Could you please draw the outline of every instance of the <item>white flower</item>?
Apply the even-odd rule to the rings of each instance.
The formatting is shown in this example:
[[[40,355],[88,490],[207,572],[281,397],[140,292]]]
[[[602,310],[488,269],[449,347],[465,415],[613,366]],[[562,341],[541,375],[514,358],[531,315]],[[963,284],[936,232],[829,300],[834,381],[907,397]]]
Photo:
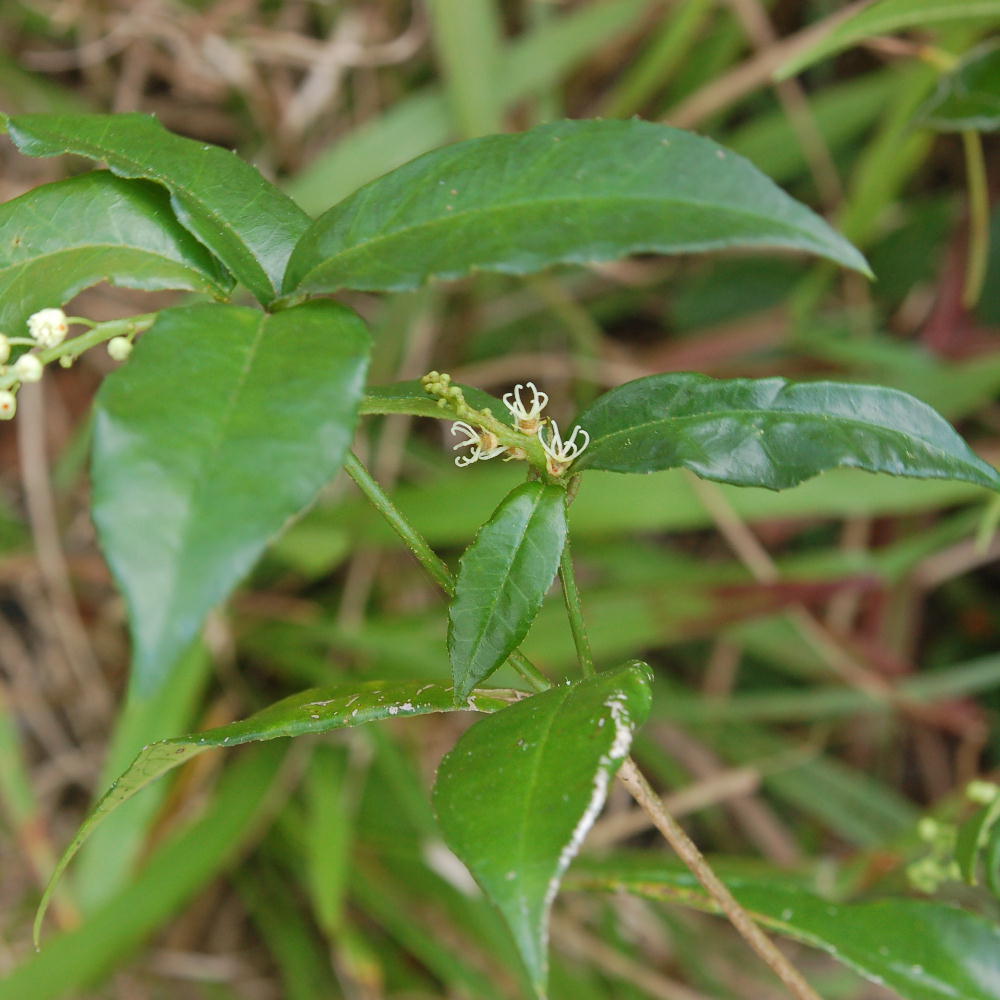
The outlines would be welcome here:
[[[539,439],[548,458],[547,467],[550,474],[554,476],[561,476],[566,469],[588,446],[590,442],[590,434],[579,425],[575,427],[567,440],[563,442],[556,421],[550,421],[551,439],[548,443],[542,431],[539,431]],[[585,439],[581,444],[575,443],[579,434]]]
[[[7,361],[9,359],[11,348],[10,342],[7,336],[0,334],[0,365],[4,365]]]
[[[463,421],[456,421],[452,426],[451,431],[453,435],[460,433],[465,435],[466,439],[453,446],[453,450],[469,447],[473,449],[470,454],[456,457],[455,464],[459,467],[465,467],[481,460],[484,461],[497,456],[506,450],[505,446],[501,445],[494,434],[488,430],[478,431]]]
[[[0,420],[12,420],[16,412],[16,397],[12,392],[4,390],[0,392]]]
[[[12,374],[23,383],[33,383],[41,380],[44,366],[36,355],[28,353],[20,356],[12,367]]]
[[[46,348],[53,348],[62,343],[68,331],[67,317],[61,308],[47,308],[35,313],[29,317],[28,323],[29,333],[39,346]]]
[[[125,361],[130,355],[133,348],[133,344],[127,337],[121,336],[117,336],[110,339],[107,345],[108,354],[114,361],[121,362]]]
[[[533,382],[516,385],[514,390],[504,395],[503,400],[504,404],[515,418],[519,429],[526,434],[536,434],[541,426],[541,412],[547,404],[549,399],[547,394],[538,390]],[[521,389],[531,390],[531,401],[530,406],[526,407],[521,398]]]

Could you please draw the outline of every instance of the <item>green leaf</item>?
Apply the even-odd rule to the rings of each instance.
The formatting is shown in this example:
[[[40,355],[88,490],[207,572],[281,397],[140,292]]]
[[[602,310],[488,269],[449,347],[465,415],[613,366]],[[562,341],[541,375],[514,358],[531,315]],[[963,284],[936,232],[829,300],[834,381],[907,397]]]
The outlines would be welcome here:
[[[991,827],[984,853],[984,862],[986,878],[986,883],[990,890],[996,897],[1000,899],[1000,822]]]
[[[954,71],[942,77],[935,93],[923,107],[918,115],[918,123],[937,131],[948,132],[968,130],[990,132],[1000,130],[1000,44],[996,42],[977,48],[968,54]]]
[[[456,694],[460,698],[499,668],[526,635],[555,576],[566,538],[566,492],[560,487],[535,481],[519,485],[506,496],[460,559],[455,595],[449,607],[448,645]]]
[[[379,681],[349,682],[306,690],[275,703],[243,720],[197,733],[169,738],[147,745],[96,804],[59,860],[39,905],[35,922],[36,941],[46,909],[59,878],[79,849],[101,823],[117,808],[162,775],[206,751],[281,738],[323,733],[385,719],[459,710],[494,712],[521,696],[520,692],[498,689],[475,691],[456,706],[453,688],[413,681],[385,683]]]
[[[288,256],[311,220],[296,204],[231,151],[171,134],[154,117],[143,114],[96,115],[20,115],[0,120],[21,152],[39,157],[70,153],[105,162],[114,173],[127,178],[147,178],[168,188],[174,209],[181,222],[225,263],[235,276],[263,303],[269,303],[277,293]]]
[[[134,647],[133,683],[139,691],[152,690],[197,633],[210,609],[228,595],[287,520],[305,507],[341,465],[352,435],[367,365],[369,336],[357,314],[332,302],[314,302],[270,316],[253,309],[214,305],[166,310],[142,338],[129,362],[106,379],[97,399],[94,438],[94,516],[106,556],[128,602]]]
[[[0,330],[11,336],[25,336],[27,318],[42,308],[62,306],[82,290],[101,281],[144,290],[183,289],[224,297],[233,282],[212,256],[177,222],[165,193],[153,184],[119,179],[107,172],[101,171],[38,187],[0,206]]]
[[[651,672],[646,665],[637,662],[574,684],[563,685],[521,701],[473,725],[441,763],[434,792],[434,803],[444,837],[507,920],[538,995],[544,998],[547,973],[548,914],[562,876],[604,804],[611,779],[629,750],[633,732],[649,715]]]
[[[766,246],[814,253],[865,273],[870,273],[860,253],[807,208],[787,196],[749,162],[702,137],[659,124],[634,121],[562,121],[519,134],[479,138],[429,153],[369,184],[315,221],[292,254],[284,284],[285,293],[331,292],[338,289],[409,290],[430,279],[454,279],[478,270],[524,275],[558,263],[585,263],[612,259],[639,252],[680,253],[740,246]]]
[[[870,980],[898,992],[906,1000],[995,1000],[1000,993],[1000,928],[978,916],[950,906],[905,899],[891,899],[847,905],[833,904],[814,894],[788,885],[775,885],[772,876],[725,875],[727,885],[758,922],[780,934],[825,951]],[[657,856],[625,855],[603,860],[581,859],[567,882],[574,888],[626,891],[649,898],[666,900],[714,912],[715,908],[692,875]]]
[[[449,420],[455,420],[454,414],[438,405],[438,400],[427,394],[419,380],[412,380],[385,385],[368,387],[360,405],[359,412],[363,415],[403,414]],[[476,409],[489,408],[496,418],[508,424],[514,423],[511,414],[500,400],[478,388],[452,383],[462,390],[466,401]]]
[[[983,807],[958,827],[955,844],[955,856],[962,878],[971,885],[976,886],[979,881],[979,863],[990,843],[991,838],[996,830],[1000,830],[1000,794],[991,803]]]
[[[822,40],[781,67],[775,76],[780,81],[798,73],[809,66],[869,38],[913,28],[923,29],[951,23],[974,26],[1000,23],[1000,0],[883,0],[864,9],[836,25]]]
[[[874,386],[824,382],[792,383],[780,378],[718,380],[698,374],[662,374],[634,380],[603,395],[580,415],[577,422],[589,432],[592,441],[574,468],[642,473],[682,466],[705,478],[736,485],[786,489],[833,467],[850,467],[902,476],[957,479],[1000,490],[1000,474],[974,454],[950,425],[929,406],[900,391]]]

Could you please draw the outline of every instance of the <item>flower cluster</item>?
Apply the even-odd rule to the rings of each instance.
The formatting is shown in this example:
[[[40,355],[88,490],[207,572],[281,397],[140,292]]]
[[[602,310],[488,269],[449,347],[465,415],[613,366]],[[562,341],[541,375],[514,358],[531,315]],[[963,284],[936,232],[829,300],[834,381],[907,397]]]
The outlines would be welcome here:
[[[0,332],[0,420],[10,420],[15,416],[17,408],[16,394],[22,384],[41,381],[45,363],[57,360],[64,369],[70,367],[78,354],[90,344],[77,338],[64,345],[71,325],[78,323],[93,329],[99,325],[85,318],[67,317],[61,308],[44,308],[32,314],[27,321],[28,336],[8,337]],[[127,359],[132,349],[132,340],[136,332],[148,326],[150,317],[137,317],[144,322],[142,326],[130,321],[125,327],[126,335],[112,336],[107,344],[108,353],[113,360],[121,362]],[[14,346],[27,348],[12,364],[8,364]],[[107,325],[120,329],[124,326],[120,320]]]
[[[463,467],[503,455],[505,461],[530,459],[540,467],[543,461],[549,474],[560,478],[590,443],[590,436],[582,427],[576,426],[564,442],[555,421],[542,415],[550,397],[531,382],[516,385],[513,390],[503,396],[503,403],[514,419],[516,431],[496,420],[490,409],[476,410],[468,404],[461,388],[453,384],[449,375],[432,371],[421,380],[427,392],[438,399],[438,407],[450,410],[461,419],[452,424],[452,434],[464,437],[452,450],[470,449],[455,459],[456,465]]]
[[[17,407],[16,390],[20,384],[37,382],[41,380],[44,366],[42,361],[36,354],[29,352],[22,353],[12,364],[8,366],[12,345],[21,344],[45,349],[60,346],[70,327],[66,315],[61,309],[47,308],[33,314],[27,319],[29,338],[10,338],[0,333],[0,376],[6,376],[5,383],[12,385],[11,389],[0,389],[0,420],[10,420],[15,416]]]

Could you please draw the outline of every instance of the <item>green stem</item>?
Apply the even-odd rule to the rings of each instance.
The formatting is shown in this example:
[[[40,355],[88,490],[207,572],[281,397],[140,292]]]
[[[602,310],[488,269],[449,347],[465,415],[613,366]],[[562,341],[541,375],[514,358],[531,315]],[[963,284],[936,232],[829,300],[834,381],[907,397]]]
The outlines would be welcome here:
[[[981,138],[978,132],[966,129],[962,134],[965,155],[969,202],[970,229],[968,259],[962,297],[963,305],[970,310],[979,300],[985,279],[989,252],[989,205],[985,164]]]
[[[43,365],[62,359],[74,359],[89,349],[117,336],[126,336],[131,337],[151,326],[157,317],[157,313],[149,313],[97,324],[90,330],[55,347],[38,351],[35,355]],[[0,376],[0,389],[6,389],[16,385],[19,381],[12,371]],[[19,344],[35,342],[22,338],[13,338],[9,342]],[[80,322],[75,317],[72,322]]]
[[[561,555],[559,571],[562,583],[567,612],[580,666],[584,677],[591,677],[595,675],[595,667],[591,647],[584,620],[580,595],[576,583],[569,538],[568,536]]]
[[[38,358],[44,365],[64,357],[75,358],[89,349],[117,336],[132,336],[149,328],[157,317],[158,313],[148,313],[98,324],[86,332],[65,342],[59,346],[38,352]]]
[[[347,473],[365,496],[385,519],[433,579],[450,598],[455,595],[455,581],[449,569],[393,503],[367,469],[353,452],[348,452],[344,467]],[[509,662],[525,681],[537,692],[551,688],[550,681],[518,649],[509,656]]]
[[[422,536],[414,529],[353,452],[348,452],[344,467],[347,473],[374,507],[385,519],[433,579],[449,597],[453,597],[455,592],[454,580],[446,564],[436,555]]]

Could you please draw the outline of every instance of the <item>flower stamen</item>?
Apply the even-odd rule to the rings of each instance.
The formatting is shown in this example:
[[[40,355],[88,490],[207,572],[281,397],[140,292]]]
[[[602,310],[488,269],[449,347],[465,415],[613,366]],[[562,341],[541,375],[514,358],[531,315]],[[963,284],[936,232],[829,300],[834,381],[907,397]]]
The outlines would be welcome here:
[[[484,429],[480,431],[463,421],[457,421],[452,424],[451,435],[464,434],[466,439],[454,445],[452,451],[471,447],[472,451],[466,455],[460,455],[455,458],[456,466],[463,468],[480,461],[485,461],[495,457],[505,451],[506,447],[500,443],[493,433]]]
[[[503,403],[514,417],[519,430],[529,435],[538,433],[542,423],[541,414],[549,399],[547,394],[538,390],[533,381],[525,384],[517,384],[512,392],[503,395]],[[521,397],[521,389],[530,390],[531,394],[530,406],[526,406]]]
[[[541,429],[538,433],[539,440],[547,457],[547,469],[550,475],[557,477],[562,475],[573,461],[580,456],[590,443],[590,434],[578,424],[573,430],[570,436],[564,441],[561,437],[557,423],[553,420],[548,422],[551,432],[550,440],[546,441]],[[578,435],[583,437],[582,443],[577,443]]]

